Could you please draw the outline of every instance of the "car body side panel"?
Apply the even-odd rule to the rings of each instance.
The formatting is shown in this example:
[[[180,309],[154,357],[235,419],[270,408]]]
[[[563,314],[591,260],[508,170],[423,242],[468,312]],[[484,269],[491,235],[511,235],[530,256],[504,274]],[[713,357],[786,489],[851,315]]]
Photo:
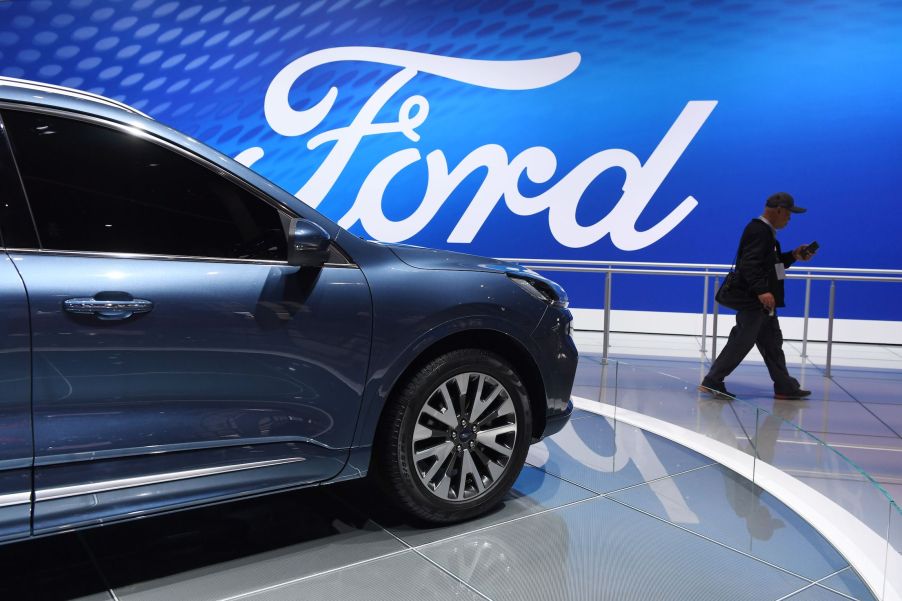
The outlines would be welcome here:
[[[368,286],[359,268],[300,269],[283,265],[78,256],[14,252],[30,294],[34,336],[35,531],[68,526],[81,501],[89,519],[104,519],[158,505],[179,505],[227,495],[325,480],[337,474],[345,462],[361,400],[370,347],[371,303]],[[63,311],[64,300],[115,291],[155,303],[151,312],[113,321]],[[272,479],[242,467],[255,464]],[[132,488],[132,506],[119,491]],[[108,498],[110,504],[100,509],[92,506]]]
[[[534,331],[532,337],[537,353],[537,364],[542,374],[545,387],[547,408],[546,419],[552,420],[572,410],[570,399],[578,361],[578,351],[572,338],[568,333],[571,327],[572,315],[567,309],[550,308]]]
[[[0,248],[0,540],[20,537],[29,534],[31,513],[32,471],[32,440],[30,394],[30,338],[27,300],[24,286],[9,256]]]
[[[234,497],[249,496],[322,482],[324,474],[336,474],[346,463],[347,451],[332,450],[305,443],[277,443],[254,448],[253,461],[248,461],[247,450],[239,447],[206,450],[186,457],[170,456],[164,459],[166,471],[155,473],[145,481],[121,482],[121,487],[110,486],[111,480],[103,480],[104,491],[78,494],[79,486],[47,488],[47,480],[75,482],[70,465],[53,466],[44,470],[47,479],[41,480],[40,489],[36,491],[34,535],[39,535],[188,507]],[[93,465],[90,470],[78,469],[79,475],[86,482],[95,477],[97,470],[106,467],[117,473],[123,473],[123,467],[110,460]],[[138,459],[140,471],[148,469],[147,457]],[[223,465],[237,466],[233,471],[220,471]],[[211,472],[201,476],[195,474]]]
[[[525,293],[501,271],[451,271],[413,268],[396,259],[388,247],[366,243],[367,248],[351,249],[371,285],[375,319],[372,358],[360,420],[354,439],[354,447],[367,447],[372,444],[383,406],[392,388],[408,366],[427,348],[450,335],[469,330],[492,330],[508,336],[536,358],[541,352],[531,335],[548,306]],[[365,454],[360,454],[348,470],[361,469]]]

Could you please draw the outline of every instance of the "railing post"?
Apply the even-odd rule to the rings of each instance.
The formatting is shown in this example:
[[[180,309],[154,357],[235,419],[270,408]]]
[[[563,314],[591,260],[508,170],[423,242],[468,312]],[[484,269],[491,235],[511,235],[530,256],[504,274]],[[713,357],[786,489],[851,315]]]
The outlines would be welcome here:
[[[712,337],[712,352],[711,359],[712,365],[717,355],[717,335],[718,323],[719,305],[715,298],[713,305],[713,314]],[[714,284],[714,288],[715,290],[719,289],[719,277],[715,277]]]
[[[606,363],[607,361],[609,351],[610,329],[611,299],[612,273],[611,267],[606,273],[605,284],[604,315],[603,353],[603,358]]]
[[[709,286],[709,277],[706,270],[706,274],[704,278],[703,303],[703,312],[702,335],[701,353],[705,353],[706,349],[707,319]]]
[[[802,350],[801,355],[802,359],[807,358],[808,327],[809,325],[809,311],[810,307],[811,285],[812,281],[809,276],[806,280],[806,285],[804,309],[803,329]],[[811,276],[810,272],[806,275]]]
[[[832,347],[833,339],[833,331],[835,300],[835,292],[836,288],[835,281],[831,279],[829,298],[828,321],[827,344],[826,367],[825,377],[831,378]]]

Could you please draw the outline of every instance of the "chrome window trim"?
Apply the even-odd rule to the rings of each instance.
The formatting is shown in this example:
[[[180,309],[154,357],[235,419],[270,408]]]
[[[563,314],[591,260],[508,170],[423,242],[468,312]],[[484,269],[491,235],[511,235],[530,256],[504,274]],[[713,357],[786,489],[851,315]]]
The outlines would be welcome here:
[[[12,493],[0,495],[0,508],[32,503],[31,502],[31,491],[26,492]]]
[[[12,253],[31,255],[46,255],[53,256],[58,255],[88,258],[177,261],[184,262],[204,262],[250,264],[284,266],[289,266],[287,261],[207,257],[172,255],[164,255],[133,253],[121,253],[97,251],[76,251],[49,249],[40,249],[5,247],[0,247],[0,250]],[[324,263],[322,267],[337,268],[345,268],[360,269],[356,263]]]
[[[138,477],[126,478],[84,484],[64,486],[35,490],[35,502],[52,500],[84,495],[99,494],[112,491],[154,484],[158,484],[229,473],[301,462],[306,461],[305,457],[295,457],[255,462],[178,471]]]

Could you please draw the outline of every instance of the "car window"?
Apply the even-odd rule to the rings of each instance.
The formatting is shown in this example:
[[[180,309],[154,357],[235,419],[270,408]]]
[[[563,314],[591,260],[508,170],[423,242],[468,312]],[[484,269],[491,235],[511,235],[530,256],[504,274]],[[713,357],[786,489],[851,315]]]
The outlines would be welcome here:
[[[42,248],[57,250],[136,253],[236,259],[285,260],[285,238],[278,210],[221,175],[177,153],[138,135],[72,119],[21,111],[4,111],[2,115],[37,228]]]
[[[0,126],[0,246],[5,246],[11,248],[35,248],[38,244],[30,214],[22,192],[21,186],[5,136],[5,131]]]

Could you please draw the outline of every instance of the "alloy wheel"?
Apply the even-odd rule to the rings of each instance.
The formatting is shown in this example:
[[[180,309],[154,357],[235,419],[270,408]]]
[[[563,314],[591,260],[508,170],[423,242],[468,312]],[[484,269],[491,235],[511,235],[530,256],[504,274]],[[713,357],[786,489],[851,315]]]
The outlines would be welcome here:
[[[444,501],[457,502],[470,501],[487,493],[506,471],[515,447],[517,432],[517,418],[513,401],[508,391],[499,381],[484,373],[468,372],[450,377],[431,393],[417,416],[412,441],[413,460],[418,477],[427,490]]]

